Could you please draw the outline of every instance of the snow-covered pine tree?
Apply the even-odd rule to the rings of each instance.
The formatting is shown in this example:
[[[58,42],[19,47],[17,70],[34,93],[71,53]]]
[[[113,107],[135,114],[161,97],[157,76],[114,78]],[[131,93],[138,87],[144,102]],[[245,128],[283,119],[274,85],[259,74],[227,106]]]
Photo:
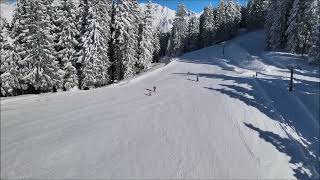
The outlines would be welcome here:
[[[227,13],[227,6],[225,0],[220,0],[218,7],[217,6],[216,18],[215,18],[216,20],[215,24],[217,29],[216,31],[216,35],[215,42],[221,42],[227,40],[229,37],[229,30],[227,24],[228,24]]]
[[[8,31],[6,27],[8,23],[7,22],[4,18],[0,17],[0,45],[1,55],[0,53],[1,57],[4,57],[3,56],[5,48],[5,44],[9,43],[8,42]],[[3,58],[2,58],[1,58],[2,61]]]
[[[52,35],[53,45],[53,51],[51,54],[55,57],[54,61],[57,61],[59,64],[58,56],[57,52],[55,48],[55,43],[57,31],[58,27],[57,27],[55,22],[58,17],[58,9],[57,4],[59,4],[57,0],[43,0],[43,2],[42,2],[46,8],[47,15],[49,20],[50,32],[51,37]],[[59,89],[63,89],[63,80],[62,82],[64,72],[63,70],[59,68],[59,72],[60,78],[59,76],[60,81],[57,82],[53,87],[53,92],[56,92],[58,88]]]
[[[267,7],[268,11],[266,17],[266,21],[265,25],[267,42],[268,47],[273,50],[281,49],[285,48],[287,43],[286,32],[288,25],[288,18],[293,4],[293,0],[273,0],[275,1],[270,1]]]
[[[50,20],[50,32],[54,39],[55,41],[55,37],[56,31],[58,28],[55,23],[58,18],[59,18],[58,12],[58,5],[60,0],[43,0],[43,3],[46,8],[47,14]]]
[[[159,38],[160,43],[160,47],[159,56],[162,57],[166,55],[168,47],[169,41],[170,36],[171,32],[167,32],[165,33],[160,33],[160,40]]]
[[[268,47],[273,50],[278,49],[283,49],[285,48],[291,52],[304,54],[306,53],[314,47],[316,48],[317,40],[317,31],[316,24],[319,13],[314,13],[318,8],[314,6],[318,4],[317,0],[300,1],[298,0],[281,0],[276,1],[270,1],[268,7],[268,12],[266,18],[266,23],[265,27],[266,31],[266,36]],[[312,14],[317,14],[315,16]]]
[[[286,29],[286,34],[288,39],[287,46],[287,50],[293,53],[298,53],[304,55],[306,52],[308,44],[309,38],[310,38],[311,26],[310,22],[308,21],[309,17],[307,17],[307,9],[308,1],[300,0],[294,0],[294,2],[292,10],[291,10],[289,19],[288,24],[289,25],[287,31]]]
[[[124,78],[128,78],[134,76],[137,72],[136,67],[135,69],[139,57],[138,52],[139,54],[139,35],[138,37],[139,31],[139,25],[142,19],[142,12],[137,0],[129,0],[128,6],[129,8],[129,12],[131,15],[130,21],[131,27],[129,28],[130,36],[131,38],[128,39],[128,44],[127,42],[125,50],[124,67]]]
[[[6,20],[7,19],[5,19],[1,17],[0,18],[0,42],[1,62],[4,58],[5,50],[10,49],[11,46],[8,40],[9,36],[8,28],[8,24]]]
[[[74,60],[74,56],[76,49],[75,49],[78,44],[76,37],[79,33],[76,24],[76,8],[72,0],[60,0],[57,9],[57,18],[55,22],[57,29],[55,34],[56,38],[56,42],[55,47],[57,54],[60,69],[63,71],[62,84],[62,90],[68,90],[76,86],[78,82],[77,79],[77,75],[76,68],[74,67],[75,63]]]
[[[160,48],[161,50],[160,41],[160,29],[158,28],[154,31],[153,38],[153,46],[154,50],[153,55],[153,62],[158,62],[158,61],[160,57]]]
[[[169,56],[174,57],[179,56],[183,53],[185,45],[186,36],[187,26],[187,21],[186,16],[187,14],[186,9],[184,4],[179,4],[178,9],[176,13],[176,16],[174,20],[168,45],[167,54]]]
[[[237,1],[233,0],[228,0],[226,6],[226,12],[228,22],[227,24],[230,36],[229,38],[231,38],[231,36],[235,35],[240,25],[241,19],[241,8]]]
[[[82,80],[80,85],[82,89],[88,89],[102,86],[106,85],[109,81],[108,70],[110,64],[108,54],[108,45],[110,37],[110,33],[109,24],[110,18],[109,14],[111,9],[111,0],[94,0],[90,1],[83,1],[84,10],[87,10],[83,13],[84,17],[84,30],[82,36],[82,53],[81,55],[82,59],[79,59],[78,63],[81,63]]]
[[[30,21],[30,6],[28,2],[27,4],[27,0],[17,0],[16,3],[17,8],[14,11],[12,23],[12,30],[10,35],[13,39],[14,41],[13,43],[20,46],[18,50],[21,57],[23,59],[25,58],[27,51],[28,48],[26,44],[26,38],[30,32],[29,33],[28,26],[27,26]]]
[[[151,2],[149,1],[144,12],[143,11],[142,19],[139,30],[139,51],[138,56],[139,54],[138,60],[136,64],[137,70],[139,72],[146,69],[150,68],[152,60],[153,60],[154,46],[153,44],[154,40],[154,35],[152,34],[155,34],[152,28],[152,18],[151,14],[152,8]]]
[[[25,59],[26,64],[28,68],[26,72],[26,76],[23,77],[24,80],[35,89],[37,93],[49,91],[54,89],[54,87],[58,86],[61,81],[61,71],[59,71],[58,63],[59,62],[55,61],[53,43],[53,38],[51,34],[51,23],[50,18],[48,14],[48,6],[52,6],[45,1],[41,0],[31,0],[27,2],[27,6],[30,8],[27,12],[29,18],[27,26],[28,37],[26,37],[27,41],[26,42],[30,47],[27,52]]]
[[[246,28],[246,21],[248,17],[248,11],[247,6],[241,6],[241,17],[240,28]]]
[[[319,26],[314,26],[313,29],[311,39],[311,46],[309,52],[309,62],[311,63],[315,63],[320,64],[320,26],[318,25]]]
[[[0,96],[6,96],[17,95],[19,89],[21,89],[19,81],[19,75],[18,66],[17,64],[20,59],[18,54],[14,50],[10,39],[8,27],[8,24],[5,19],[0,18],[0,57],[1,61],[0,72],[1,87]]]
[[[266,13],[268,0],[249,0],[248,5],[248,11],[247,28],[250,29],[260,28],[264,27]]]
[[[80,90],[82,87],[82,82],[84,75],[83,77],[82,67],[84,56],[84,49],[83,44],[84,46],[83,37],[87,31],[87,27],[88,21],[87,23],[88,17],[87,19],[89,8],[88,0],[79,0],[79,4],[77,8],[76,23],[77,21],[76,26],[79,33],[76,35],[76,39],[78,43],[75,48],[74,58],[75,66],[77,71],[78,87]]]
[[[311,1],[308,8],[308,15],[310,15],[310,22],[311,20],[312,30],[310,40],[309,58],[309,62],[311,63],[315,63],[320,64],[320,2],[316,0]]]
[[[189,52],[197,49],[199,33],[199,19],[197,17],[193,16],[189,18],[187,33],[187,38],[186,43],[185,52]]]
[[[218,28],[216,38],[215,37],[216,42],[219,42],[227,40],[231,38],[235,33],[239,27],[239,26],[241,19],[241,9],[239,5],[239,4],[232,0],[224,1],[226,0],[220,0],[220,2],[217,10],[216,21],[216,25]]]
[[[115,79],[120,80],[133,76],[135,73],[135,65],[138,59],[138,54],[137,50],[138,44],[138,31],[137,14],[133,13],[138,11],[137,10],[138,5],[136,1],[128,0],[116,0],[114,5],[114,12],[113,18],[114,22],[112,25],[113,32],[112,37],[112,51],[113,49],[112,56],[114,69],[115,76],[114,74]]]
[[[216,25],[214,11],[213,6],[212,8],[211,3],[209,6],[205,7],[203,12],[200,17],[199,28],[199,47],[205,47],[209,46],[213,44],[215,39],[217,27]]]
[[[277,49],[275,48],[271,48],[272,46],[278,42],[280,42],[279,39],[273,39],[274,34],[273,29],[273,24],[276,18],[275,15],[276,10],[277,12],[278,4],[278,0],[274,0],[269,2],[267,7],[267,11],[265,19],[265,27],[264,27],[266,31],[266,36],[267,46],[272,49]],[[278,48],[281,45],[277,45]]]
[[[43,2],[43,4],[46,8],[47,16],[49,16],[50,21],[53,22],[54,22],[55,20],[56,17],[57,19],[57,7],[54,5],[56,4],[55,1],[57,0],[43,0],[42,4]],[[52,27],[53,26],[55,25],[52,23]],[[55,27],[50,28],[52,29]]]
[[[114,42],[116,37],[115,36],[115,19],[116,9],[116,5],[115,1],[112,1],[110,13],[110,33],[109,48],[108,52],[110,64],[108,71],[110,82],[110,83],[114,83],[117,79],[116,74],[116,61],[114,53],[115,53],[115,46]]]
[[[31,20],[30,14],[31,16],[30,9],[30,2],[26,0],[17,0],[16,3],[16,8],[14,11],[13,17],[12,24],[11,23],[12,29],[10,35],[13,41],[13,45],[14,47],[13,49],[14,53],[18,54],[20,58],[18,62],[19,71],[20,75],[19,81],[22,89],[20,89],[21,93],[23,92],[23,93],[28,89],[27,82],[23,79],[27,74],[30,70],[30,66],[26,59],[29,49],[29,45],[27,42],[28,38],[30,34],[28,23],[29,24]]]

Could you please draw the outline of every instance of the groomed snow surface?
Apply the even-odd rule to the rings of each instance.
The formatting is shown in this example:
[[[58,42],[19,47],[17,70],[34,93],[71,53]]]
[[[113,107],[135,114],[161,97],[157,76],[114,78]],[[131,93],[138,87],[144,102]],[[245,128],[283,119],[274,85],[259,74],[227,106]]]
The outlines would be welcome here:
[[[245,34],[226,43],[225,48],[225,56],[222,55],[222,45],[213,46],[187,54],[172,61],[168,65],[146,73],[134,79],[107,87],[88,91],[63,92],[52,94],[32,95],[1,99],[1,178],[36,178],[40,179],[49,178],[83,178],[87,179],[108,178],[199,178],[266,179],[319,178],[319,67],[308,65],[300,56],[278,52],[264,53],[264,35],[263,30]],[[286,66],[290,63],[300,64],[302,70],[295,70],[294,92],[287,91],[289,72]],[[156,85],[156,92],[149,96],[149,89]],[[253,77],[258,71],[258,77]]]

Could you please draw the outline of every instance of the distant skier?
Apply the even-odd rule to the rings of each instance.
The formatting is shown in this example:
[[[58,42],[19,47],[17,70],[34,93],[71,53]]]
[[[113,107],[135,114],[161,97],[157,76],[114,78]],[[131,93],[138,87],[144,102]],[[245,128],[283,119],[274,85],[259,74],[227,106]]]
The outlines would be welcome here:
[[[189,77],[190,73],[190,72],[188,72],[187,74]]]
[[[199,81],[198,74],[196,77],[196,81],[198,82]]]
[[[156,86],[153,86],[153,92],[157,91],[156,90]]]

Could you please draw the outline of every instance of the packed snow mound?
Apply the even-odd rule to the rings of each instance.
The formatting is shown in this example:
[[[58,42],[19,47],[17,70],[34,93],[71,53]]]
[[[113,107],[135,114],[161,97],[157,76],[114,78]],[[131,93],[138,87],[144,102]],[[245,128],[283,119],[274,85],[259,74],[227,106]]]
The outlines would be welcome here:
[[[86,91],[61,92],[52,94],[31,95],[9,98],[1,98],[1,179],[112,179],[179,179],[306,179],[310,178],[319,179],[319,116],[320,76],[318,67],[308,65],[306,60],[296,55],[278,52],[264,52],[264,31],[257,31],[242,35],[225,43],[225,54],[222,49],[224,45],[220,44],[189,53],[173,60],[169,64],[135,78],[102,88]],[[287,91],[289,71],[286,67],[289,62],[300,65],[301,69],[295,70],[294,91]]]
[[[162,32],[165,33],[170,31],[172,27],[175,16],[176,11],[164,6],[162,6],[156,3],[151,3],[152,11],[153,22],[152,25],[154,29],[159,29],[161,33]],[[140,4],[143,11],[145,10],[147,4],[143,3]]]

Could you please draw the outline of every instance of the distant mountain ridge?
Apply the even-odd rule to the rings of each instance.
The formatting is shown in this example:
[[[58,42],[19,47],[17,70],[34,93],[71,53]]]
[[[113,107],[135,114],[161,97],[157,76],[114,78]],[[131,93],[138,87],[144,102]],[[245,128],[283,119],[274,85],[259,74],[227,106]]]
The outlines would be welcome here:
[[[153,24],[153,28],[158,29],[159,27],[160,32],[165,33],[170,31],[172,27],[176,12],[176,11],[169,8],[165,6],[160,5],[156,3],[151,3],[152,7],[152,15],[154,19]],[[196,13],[190,10],[187,11],[187,16],[191,17],[193,16],[200,17],[201,13]],[[140,3],[142,10],[145,10],[147,4],[145,3]]]
[[[172,27],[173,21],[174,20],[176,11],[173,10],[167,7],[160,5],[156,3],[153,3],[151,4],[152,8],[152,17],[154,18],[153,25],[152,23],[153,28],[158,29],[159,27],[160,32],[161,32],[165,33],[170,31]],[[143,11],[146,9],[146,5],[148,4],[142,3],[140,4]]]

